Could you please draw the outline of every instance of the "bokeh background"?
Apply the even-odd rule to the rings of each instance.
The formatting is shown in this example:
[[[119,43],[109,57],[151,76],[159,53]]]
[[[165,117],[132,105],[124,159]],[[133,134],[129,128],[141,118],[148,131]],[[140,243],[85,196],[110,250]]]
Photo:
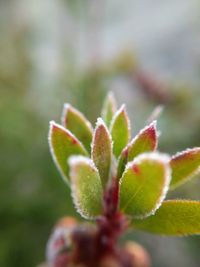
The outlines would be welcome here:
[[[45,259],[45,245],[51,230],[57,219],[63,216],[75,214],[70,198],[70,192],[61,179],[51,159],[47,141],[48,121],[53,119],[59,122],[63,103],[69,102],[82,111],[94,123],[100,112],[102,101],[108,90],[112,90],[120,104],[126,102],[133,126],[133,136],[145,123],[155,106],[164,105],[164,111],[159,121],[158,126],[161,132],[159,149],[171,154],[189,147],[200,146],[200,23],[199,0],[170,0],[166,1],[150,0],[44,0],[0,0],[0,7],[0,267],[34,267]],[[200,237],[176,238],[157,237],[147,234],[130,233],[126,238],[132,238],[145,245],[152,255],[153,267],[198,267],[200,263]],[[183,186],[169,197],[200,199],[200,179],[194,179],[191,183]]]

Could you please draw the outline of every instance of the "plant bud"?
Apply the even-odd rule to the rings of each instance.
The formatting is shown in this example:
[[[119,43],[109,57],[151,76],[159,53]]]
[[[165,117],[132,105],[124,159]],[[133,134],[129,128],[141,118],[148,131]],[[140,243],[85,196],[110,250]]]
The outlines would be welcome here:
[[[68,252],[70,249],[72,244],[71,235],[72,232],[77,223],[75,219],[70,217],[65,217],[58,221],[58,222],[55,227],[53,232],[51,235],[47,244],[46,255],[47,261],[50,266],[61,267],[65,267],[68,265],[66,265],[68,261]]]
[[[134,242],[127,242],[125,246],[126,251],[132,256],[133,262],[133,266],[136,267],[149,267],[151,266],[150,259],[148,252],[140,245]]]
[[[99,265],[99,267],[121,267],[121,266],[117,260],[114,256],[105,256],[101,261]]]

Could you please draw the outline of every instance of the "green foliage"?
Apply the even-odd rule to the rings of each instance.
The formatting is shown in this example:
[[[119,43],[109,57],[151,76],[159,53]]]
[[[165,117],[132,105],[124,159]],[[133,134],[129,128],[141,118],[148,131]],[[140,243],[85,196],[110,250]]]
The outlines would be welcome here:
[[[117,174],[118,178],[120,178],[124,170],[127,163],[128,162],[132,160],[137,156],[142,153],[153,151],[156,149],[157,145],[158,138],[157,137],[158,135],[156,129],[156,121],[154,121],[148,126],[141,130],[138,135],[136,135],[134,139],[130,142],[120,155],[118,165],[118,170]]]
[[[69,160],[70,167],[71,186],[72,194],[74,201],[76,207],[79,213],[84,217],[89,219],[101,214],[102,212],[102,189],[100,177],[98,171],[91,160],[82,156],[72,157]]]
[[[170,163],[172,171],[172,178],[170,188],[173,189],[187,181],[189,179],[193,177],[199,172],[200,162],[200,148],[192,148],[194,149],[189,149],[173,156]]]
[[[117,159],[123,149],[127,144],[130,138],[130,126],[129,119],[126,112],[125,107],[123,104],[120,109],[116,112],[111,122],[110,129],[111,134],[113,142],[113,152],[116,157]]]
[[[151,216],[143,220],[134,220],[132,224],[133,228],[134,228],[157,234],[175,236],[189,235],[196,234],[200,234],[200,202],[196,201],[184,200],[167,200],[169,201],[164,201],[162,205],[158,210],[154,216]]]
[[[128,164],[126,168],[120,181],[120,207],[123,212],[132,216],[135,218],[143,218],[155,213],[156,209],[158,209],[162,202],[165,197],[170,182],[170,178],[169,158],[165,155],[158,153],[149,153],[147,154],[142,154],[133,161]]]
[[[90,123],[85,117],[82,113],[77,110],[70,105],[68,104],[64,105],[64,106],[62,118],[62,122],[63,126],[73,133],[81,142],[84,145],[88,152],[90,152],[90,147],[92,139],[92,135],[93,129]]]
[[[110,123],[111,122],[114,115],[117,110],[117,106],[116,101],[114,97],[113,93],[110,92],[107,96],[104,102],[102,112],[102,117],[108,127],[109,127]]]
[[[86,151],[82,145],[76,138],[73,134],[66,129],[65,129],[61,126],[51,121],[50,125],[49,138],[50,150],[52,154],[54,161],[62,175],[65,180],[68,181],[69,171],[69,167],[67,163],[67,159],[72,155],[77,154],[87,155]]]
[[[80,113],[69,105],[65,106],[62,119],[63,124],[67,129],[55,123],[51,123],[49,138],[52,155],[54,160],[61,172],[65,177],[69,176],[69,183],[71,187],[74,203],[79,213],[84,217],[90,219],[103,214],[108,211],[112,213],[117,211],[133,219],[131,226],[135,229],[140,229],[159,234],[173,235],[200,234],[200,209],[200,202],[176,200],[165,200],[169,187],[173,188],[178,186],[198,172],[200,165],[200,148],[189,149],[172,157],[156,151],[158,140],[158,135],[155,121],[143,129],[128,143],[130,139],[130,125],[128,116],[124,105],[117,111],[113,95],[109,94],[104,104],[102,113],[104,121],[99,117],[95,129],[92,133],[92,127],[85,117]],[[91,159],[84,157],[88,155],[83,145],[89,150],[91,144]],[[105,203],[109,204],[106,211]]]
[[[103,186],[106,187],[106,185],[108,181],[110,173],[111,162],[112,152],[112,143],[110,134],[107,128],[102,119],[99,118],[97,122],[96,128],[94,134],[92,145],[92,152],[91,156],[98,170],[99,171]]]

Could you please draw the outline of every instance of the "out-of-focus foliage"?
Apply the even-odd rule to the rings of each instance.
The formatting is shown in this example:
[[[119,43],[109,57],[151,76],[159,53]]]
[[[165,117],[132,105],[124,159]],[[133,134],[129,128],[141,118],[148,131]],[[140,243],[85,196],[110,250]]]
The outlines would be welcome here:
[[[9,0],[0,2],[0,163],[0,266],[13,267],[34,266],[44,258],[44,249],[51,227],[59,217],[73,212],[67,187],[63,185],[50,157],[46,140],[49,119],[58,119],[63,102],[70,102],[81,110],[93,122],[98,115],[106,89],[115,91],[120,102],[127,102],[133,124],[133,132],[137,133],[142,124],[157,104],[163,103],[165,108],[158,127],[167,134],[160,137],[160,149],[173,153],[186,147],[200,146],[200,98],[199,83],[199,40],[195,30],[199,27],[198,20],[189,20],[189,14],[193,17],[198,9],[195,1],[186,1],[180,8],[180,1],[169,1],[168,7],[159,1],[146,5],[145,1],[128,1],[121,6],[120,1],[108,1],[108,8],[106,12],[106,19],[101,22],[103,26],[91,29],[88,25],[96,26],[91,21],[90,1],[70,1]],[[183,247],[177,240],[165,241],[173,250],[170,255],[177,252],[177,260],[185,259],[180,266],[194,266],[200,261],[198,252],[199,240],[194,237],[188,245],[182,241]],[[154,239],[156,249],[160,247],[160,253],[155,252],[150,237],[145,236],[147,244],[152,253],[155,266],[173,266],[167,254],[168,265],[157,258],[158,253],[164,257],[166,250],[162,240]],[[182,188],[179,193],[199,200],[199,183],[194,180],[189,189]],[[107,40],[107,51],[98,63],[87,55],[97,53],[91,47],[106,46],[98,40]],[[157,17],[158,21],[151,20],[158,10],[161,15],[160,7],[167,16]],[[104,30],[105,35],[93,39],[93,32],[100,32]],[[148,23],[141,24],[145,15],[149,14],[151,19],[147,16]],[[164,83],[157,82],[157,76],[162,78]],[[171,23],[175,17],[178,21],[173,26]],[[125,49],[128,42],[132,49]],[[161,86],[163,90],[155,90]],[[159,27],[162,34],[158,35]],[[193,258],[193,263],[187,261]]]

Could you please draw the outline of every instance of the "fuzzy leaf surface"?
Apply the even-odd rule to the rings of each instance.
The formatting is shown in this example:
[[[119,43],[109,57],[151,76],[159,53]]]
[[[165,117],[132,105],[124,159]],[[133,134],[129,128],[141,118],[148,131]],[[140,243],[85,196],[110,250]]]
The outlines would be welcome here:
[[[92,135],[93,129],[90,123],[81,112],[76,109],[70,105],[69,104],[65,104],[64,106],[62,118],[62,123],[64,127],[65,127],[77,137],[85,147],[86,148],[89,153],[90,151],[90,146],[92,139]]]
[[[117,173],[118,178],[120,178],[124,170],[127,163],[127,162],[131,161],[137,156],[142,153],[154,151],[157,148],[158,138],[156,127],[156,120],[149,125],[140,131],[138,135],[132,140],[122,152],[119,158],[118,165],[118,169]]]
[[[189,235],[200,234],[200,202],[196,201],[184,200],[168,200],[164,201],[162,205],[153,216],[151,216],[143,220],[134,220],[132,223],[132,227],[136,229],[146,231],[154,234],[174,236],[180,236]]]
[[[50,150],[54,161],[64,180],[68,182],[69,182],[69,165],[67,164],[67,160],[70,156],[75,155],[81,154],[82,155],[87,155],[87,152],[83,146],[73,134],[63,127],[58,124],[54,122],[50,122],[49,139]]]
[[[112,92],[109,92],[104,102],[102,112],[101,111],[102,117],[103,119],[108,127],[109,127],[111,121],[117,109],[117,106],[116,101]]]
[[[172,189],[182,184],[197,174],[200,169],[200,148],[192,148],[194,149],[189,149],[172,157],[170,164],[172,169],[172,178],[170,186],[171,190]]]
[[[115,114],[113,118],[110,126],[110,130],[113,142],[113,151],[114,155],[118,158],[122,151],[129,141],[130,137],[130,124],[128,116],[126,112],[125,107],[123,104],[122,106]]]
[[[100,178],[98,171],[93,162],[93,161],[88,158],[81,156],[75,156],[70,158],[69,162],[70,166],[71,187],[73,199],[78,212],[85,218],[89,219],[94,218],[102,213],[102,208],[103,210],[102,203],[103,203],[102,196],[103,198],[102,186]]]
[[[120,208],[123,212],[136,218],[143,218],[149,216],[154,213],[161,204],[164,199],[166,195],[170,180],[170,175],[169,160],[168,156],[158,153],[151,153],[141,154],[140,156],[136,157],[134,161],[128,163],[122,177],[120,181]]]
[[[93,161],[99,172],[101,178],[102,184],[105,187],[108,181],[110,173],[111,162],[112,152],[112,142],[110,134],[106,126],[101,118],[99,118],[97,122],[96,128],[94,133],[92,145],[92,157]]]

